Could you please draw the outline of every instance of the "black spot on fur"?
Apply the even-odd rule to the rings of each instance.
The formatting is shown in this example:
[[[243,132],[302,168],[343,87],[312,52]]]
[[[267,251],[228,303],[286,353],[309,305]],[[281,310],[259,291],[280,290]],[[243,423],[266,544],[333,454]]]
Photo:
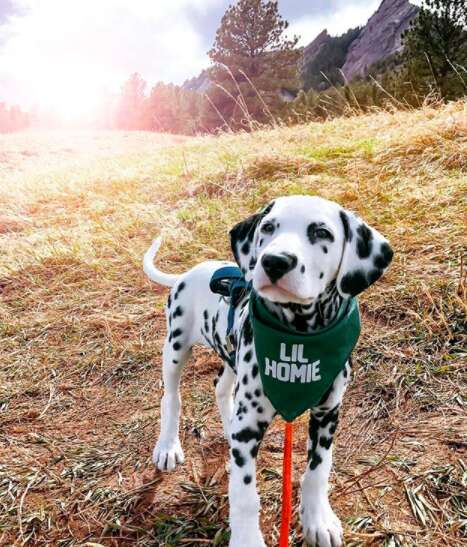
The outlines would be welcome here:
[[[293,317],[292,324],[298,331],[306,331],[308,327],[308,324],[307,317],[303,315],[297,314]]]
[[[203,315],[204,319],[207,320],[208,318],[208,310],[204,310]]]
[[[181,330],[183,329],[178,328],[176,329],[171,333],[173,339],[174,338],[175,338],[181,335],[183,331]]]
[[[259,431],[255,430],[249,427],[246,427],[236,433],[232,434],[232,439],[240,442],[247,443],[252,440],[260,441],[262,439],[265,430],[268,424],[267,422],[258,422]],[[262,426],[263,423],[266,423],[266,426]]]
[[[240,401],[236,414],[238,416],[240,416],[241,414],[245,414],[249,411],[248,410],[247,406],[243,404],[244,403]]]
[[[325,254],[329,253],[328,252],[328,250],[326,246],[322,246],[322,249]]]
[[[322,272],[321,271],[319,278],[322,279],[324,277],[324,273]]]
[[[172,307],[171,306],[172,300],[172,296],[170,292],[169,295],[167,303],[168,308]]]
[[[332,444],[333,440],[332,436],[328,438],[328,437],[321,436],[319,440],[319,442],[320,446],[326,449],[329,449]]]
[[[256,458],[258,452],[259,446],[260,445],[256,444],[251,448],[250,453],[253,458]]]
[[[175,342],[173,345],[173,349],[176,351],[180,350],[181,348],[181,344],[179,342]]]
[[[249,363],[252,357],[252,351],[250,350],[246,352],[243,358],[246,363]]]
[[[357,253],[360,259],[366,258],[370,256],[372,249],[373,245],[372,241],[373,235],[370,229],[365,224],[361,224],[357,229],[358,238],[357,241]]]
[[[244,479],[242,480],[244,480],[244,484],[248,485],[249,484],[251,483],[252,479],[253,478],[249,475],[245,475]]]
[[[251,400],[252,398],[252,396],[250,392],[245,392],[245,396],[247,400]]]
[[[319,454],[315,452],[313,454],[309,464],[310,471],[315,469],[322,463],[322,459],[320,455]]]
[[[230,232],[230,238],[232,251],[237,262],[240,266],[244,274],[247,273],[243,265],[242,265],[238,247],[241,242],[247,241],[252,242],[257,227],[262,218],[268,214],[274,205],[274,200],[265,209],[259,213],[252,215],[243,221],[235,225]]]
[[[181,306],[177,306],[173,314],[173,318],[181,317],[183,314],[183,308],[182,310]]]
[[[241,248],[241,252],[246,255],[250,252],[250,245],[248,241],[245,241],[242,246]]]
[[[252,377],[255,378],[258,374],[258,366],[256,363],[252,368]]]
[[[347,214],[343,211],[340,211],[340,216],[343,226],[345,240],[349,242],[352,240],[352,232],[351,232],[348,218]]]
[[[243,385],[247,385],[248,383],[248,378],[247,374],[245,374],[242,379],[242,383]]]
[[[302,274],[305,273],[305,267],[303,264],[300,269],[300,270]]]
[[[309,429],[310,447],[308,454],[309,467],[313,470],[322,462],[322,458],[317,452],[318,442],[321,447],[328,449],[332,443],[332,436],[335,430],[338,419],[339,404],[337,405],[327,412],[318,411],[310,415]],[[322,430],[329,426],[329,438],[324,435],[319,435],[324,431]]]
[[[325,427],[332,423],[337,423],[338,417],[339,405],[336,405],[336,406],[326,413],[322,420],[320,422],[320,426],[324,428]]]
[[[245,321],[243,331],[243,337],[245,344],[250,345],[252,345],[251,344],[253,340],[253,333],[251,323],[248,317]]]
[[[369,286],[366,276],[363,270],[356,270],[356,271],[345,274],[342,279],[341,284],[341,288],[343,292],[354,296],[358,294],[364,290]]]
[[[316,451],[318,439],[318,432],[320,425],[319,421],[314,414],[310,414],[309,429],[308,434],[309,432],[310,445],[307,456],[308,461],[310,461]]]
[[[384,269],[388,266],[391,261],[393,257],[393,251],[387,243],[383,243],[381,246],[380,251],[381,254],[376,255],[374,259],[374,265],[380,269]]]
[[[257,411],[259,413],[263,413],[264,410],[262,406],[258,406]]]
[[[257,398],[258,397],[261,395],[261,390],[257,388],[258,389],[255,389],[254,394]]]
[[[178,360],[174,359],[173,360],[173,364],[178,364]]]
[[[235,462],[237,466],[242,467],[245,463],[245,462],[244,458],[239,450],[235,448],[233,448],[232,451],[232,455],[234,458]]]
[[[383,272],[382,270],[376,269],[372,269],[368,274],[368,278],[367,276],[368,281],[368,285],[370,285],[377,281],[381,276]]]

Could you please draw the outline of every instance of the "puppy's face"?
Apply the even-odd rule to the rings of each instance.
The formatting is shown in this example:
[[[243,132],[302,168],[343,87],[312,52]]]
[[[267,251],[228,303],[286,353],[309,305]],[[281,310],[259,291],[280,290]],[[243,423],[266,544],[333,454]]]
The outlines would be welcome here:
[[[344,210],[336,203],[314,196],[289,196],[275,200],[262,211],[235,226],[231,232],[232,247],[236,258],[247,279],[252,281],[254,289],[262,296],[275,303],[287,303],[310,304],[321,294],[332,281],[336,281],[338,289],[344,297],[355,296],[380,277],[392,258],[392,252],[386,240],[375,230],[370,228],[354,214]]]

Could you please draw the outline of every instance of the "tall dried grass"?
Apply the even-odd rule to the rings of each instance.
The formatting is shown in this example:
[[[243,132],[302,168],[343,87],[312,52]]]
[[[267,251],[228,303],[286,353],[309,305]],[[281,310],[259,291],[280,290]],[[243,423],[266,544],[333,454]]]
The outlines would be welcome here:
[[[155,232],[167,236],[159,258],[162,268],[178,272],[201,260],[229,256],[227,233],[230,225],[275,196],[298,192],[319,194],[357,211],[389,237],[397,253],[388,275],[362,298],[364,333],[356,353],[354,379],[348,393],[337,438],[331,498],[344,522],[348,545],[463,545],[465,533],[465,330],[465,216],[467,137],[467,103],[461,102],[409,112],[394,111],[243,134],[180,140],[146,134],[26,134],[1,137],[0,249],[0,545],[130,545],[225,545],[227,536],[226,473],[227,450],[210,387],[218,361],[211,353],[200,349],[184,373],[182,439],[188,463],[173,475],[158,475],[149,462],[158,427],[161,386],[160,357],[165,328],[162,311],[166,292],[146,281],[141,269],[141,257]],[[282,428],[277,422],[266,437],[259,459],[259,483],[263,498],[263,524],[271,546],[276,542],[279,510]],[[306,422],[299,420],[294,449],[296,490],[305,459]],[[298,522],[292,542],[301,545]]]

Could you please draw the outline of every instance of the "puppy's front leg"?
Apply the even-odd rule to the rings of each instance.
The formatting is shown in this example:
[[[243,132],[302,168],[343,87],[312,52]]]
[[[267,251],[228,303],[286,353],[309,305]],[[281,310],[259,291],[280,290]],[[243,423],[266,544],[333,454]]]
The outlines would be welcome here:
[[[253,362],[243,366],[239,365],[237,391],[234,407],[234,414],[231,424],[231,463],[229,489],[230,517],[231,534],[230,547],[265,547],[259,524],[259,517],[260,503],[256,487],[256,458],[259,446],[264,434],[274,415],[274,410],[268,399],[263,394],[260,383],[257,366]]]
[[[302,480],[301,510],[300,510],[304,536],[308,544],[314,547],[338,547],[342,545],[342,528],[339,520],[331,508],[328,497],[328,484],[332,463],[332,442],[337,423],[339,406],[338,405],[331,410],[323,413],[319,412],[310,416],[309,435],[309,445],[307,467]]]
[[[314,547],[340,547],[342,543],[342,529],[340,521],[331,508],[328,497],[329,479],[332,463],[332,443],[338,420],[338,415],[343,396],[350,378],[350,363],[347,363],[345,369],[335,380],[326,400],[317,407],[311,410],[309,430],[307,467],[302,479],[301,507],[300,511],[304,537],[308,544]]]

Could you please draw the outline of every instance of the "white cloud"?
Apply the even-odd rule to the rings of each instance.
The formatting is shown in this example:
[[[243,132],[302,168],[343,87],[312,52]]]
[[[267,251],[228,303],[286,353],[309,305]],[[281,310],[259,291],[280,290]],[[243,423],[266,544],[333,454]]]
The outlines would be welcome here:
[[[36,104],[70,111],[70,102],[80,103],[88,108],[101,96],[103,90],[115,91],[132,72],[140,72],[151,84],[158,80],[181,82],[189,75],[198,73],[209,62],[201,38],[184,15],[187,5],[205,11],[217,0],[131,0],[15,0],[21,14],[13,17],[1,29],[6,39],[0,51],[0,98],[28,105]]]
[[[376,11],[382,0],[370,0],[363,5],[359,5],[348,3],[341,7],[337,7],[334,13],[323,16],[317,16],[303,17],[291,24],[289,30],[290,36],[294,34],[300,36],[300,40],[299,45],[305,46],[311,42],[320,32],[326,29],[330,35],[334,36],[341,35],[351,28],[364,25],[372,14]]]

